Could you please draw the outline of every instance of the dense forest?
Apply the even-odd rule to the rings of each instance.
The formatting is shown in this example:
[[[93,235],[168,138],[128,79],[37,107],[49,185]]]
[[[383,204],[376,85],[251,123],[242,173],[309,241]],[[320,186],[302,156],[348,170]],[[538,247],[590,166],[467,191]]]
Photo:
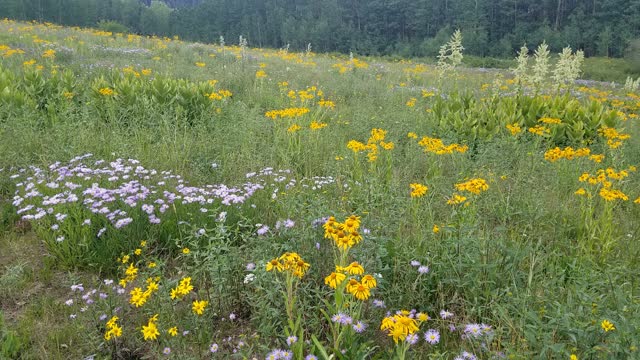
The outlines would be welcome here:
[[[310,43],[314,51],[334,51],[376,55],[383,54],[395,54],[403,56],[433,56],[456,27],[463,30],[465,53],[481,56],[512,57],[523,42],[533,47],[545,40],[555,52],[568,45],[584,50],[587,56],[601,56],[620,57],[640,35],[640,0],[176,0],[154,1],[128,0],[0,0],[0,17],[28,20],[48,21],[66,25],[95,26],[101,21],[112,21],[124,25],[130,31],[143,34],[177,35],[184,39],[205,42],[218,42],[222,35],[227,44],[237,43],[240,35],[248,39],[250,46],[279,48],[289,46],[293,49],[304,49]]]

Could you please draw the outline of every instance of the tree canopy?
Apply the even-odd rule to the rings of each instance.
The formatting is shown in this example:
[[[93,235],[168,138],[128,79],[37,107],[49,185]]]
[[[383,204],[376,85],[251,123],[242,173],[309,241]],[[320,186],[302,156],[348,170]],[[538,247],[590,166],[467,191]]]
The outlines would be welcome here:
[[[304,49],[310,42],[315,51],[354,52],[373,55],[394,54],[405,56],[433,56],[455,29],[461,29],[466,53],[481,56],[512,57],[522,44],[526,43],[533,47],[545,40],[553,51],[559,51],[567,45],[583,50],[587,56],[622,56],[631,42],[640,37],[640,0],[284,0],[167,0],[163,1],[125,0],[2,0],[0,4],[0,17],[28,20],[49,21],[66,25],[95,26],[100,21],[115,21],[124,25],[132,32],[165,36],[176,35],[189,40],[207,42],[217,42],[220,36],[224,36],[229,44],[236,43],[240,34],[248,39],[251,46],[280,48],[288,45],[293,48]]]

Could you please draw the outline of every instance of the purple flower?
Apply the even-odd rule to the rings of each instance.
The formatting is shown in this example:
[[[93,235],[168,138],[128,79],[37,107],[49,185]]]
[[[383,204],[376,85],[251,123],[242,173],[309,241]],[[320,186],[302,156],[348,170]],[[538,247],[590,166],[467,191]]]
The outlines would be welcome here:
[[[429,268],[430,267],[422,265],[424,266],[419,266],[418,271],[421,274],[427,274],[429,272]]]
[[[83,284],[75,284],[71,286],[71,290],[75,292],[75,291],[79,291],[80,292],[84,291],[84,289]]]
[[[332,321],[336,323],[339,323],[343,325],[350,325],[352,322],[352,318],[342,313],[339,313],[332,316]]]
[[[100,321],[103,321],[107,319],[107,315],[106,314],[102,314],[99,318]]]
[[[171,351],[170,347],[165,347],[163,350],[163,354],[166,355],[170,355]]]
[[[314,355],[310,354],[306,356],[305,359],[306,360],[315,360],[319,359]]]
[[[483,333],[481,326],[478,324],[467,324],[464,329],[464,333],[469,336],[471,336],[475,338],[480,337]]]
[[[246,269],[247,271],[251,271],[255,270],[256,266],[255,263],[249,263],[246,265]]]
[[[293,335],[288,337],[286,341],[288,346],[292,346],[291,345],[296,343],[298,339],[296,336]]]
[[[72,304],[74,303],[73,299],[70,299],[66,301],[65,300],[65,304],[68,306],[74,305]]]
[[[233,321],[234,320],[235,320],[237,316],[235,315],[237,314],[231,313],[229,315],[229,319]]]
[[[440,335],[438,331],[434,329],[429,329],[424,335],[425,341],[432,345],[434,345],[438,343],[440,339]]]
[[[446,310],[441,310],[440,315],[442,319],[447,319],[454,316],[454,314]]]
[[[293,220],[289,219],[288,219],[284,221],[284,227],[287,228],[291,228],[295,226],[295,222]]]
[[[383,300],[375,299],[374,298],[373,303],[374,307],[381,308],[385,308],[386,306]]]
[[[257,231],[257,234],[260,235],[264,235],[269,231],[269,227],[268,226],[259,224],[260,227],[259,228]]]
[[[410,263],[411,266],[417,267],[421,265],[419,261],[415,260],[412,260]]]
[[[367,326],[366,324],[361,321],[357,321],[356,323],[352,325],[352,327],[357,333],[361,333],[365,331]]]
[[[408,344],[413,345],[417,343],[418,339],[418,335],[416,334],[408,334],[405,340]]]
[[[216,353],[218,351],[219,347],[217,343],[214,343],[210,346],[209,351],[212,353]]]

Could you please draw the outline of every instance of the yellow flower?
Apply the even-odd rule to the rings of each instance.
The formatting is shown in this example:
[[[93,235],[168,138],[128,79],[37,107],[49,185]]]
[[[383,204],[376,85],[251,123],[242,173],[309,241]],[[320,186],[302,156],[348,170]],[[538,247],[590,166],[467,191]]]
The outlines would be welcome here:
[[[204,67],[207,65],[203,62],[197,62],[194,64],[198,67]]]
[[[424,185],[417,183],[413,183],[409,185],[412,191],[411,190],[410,196],[413,198],[418,198],[424,196],[428,190],[428,187]]]
[[[186,247],[182,249],[182,253],[186,255],[190,253],[190,249]]]
[[[346,275],[343,274],[338,272],[334,272],[327,276],[324,280],[325,284],[334,289],[335,289],[345,280],[346,276]]]
[[[194,300],[192,304],[192,310],[194,314],[201,315],[203,314],[205,309],[208,304],[208,301],[202,300],[203,301]]]
[[[408,138],[417,139],[417,134],[413,132],[409,132],[407,135]]]
[[[453,195],[447,202],[447,204],[451,205],[455,205],[463,203],[467,200],[467,198],[461,195],[457,194],[453,194]]]
[[[264,78],[268,76],[267,75],[265,71],[263,70],[259,70],[255,73],[255,77],[258,79]]]
[[[142,251],[139,247],[138,250],[137,248],[134,252],[134,254],[138,256],[141,255]]]
[[[484,191],[488,190],[489,186],[485,180],[481,178],[477,178],[475,179],[471,179],[465,182],[461,183],[455,184],[456,189],[459,191],[467,191],[477,195]]]
[[[605,332],[612,331],[616,329],[614,325],[610,321],[606,320],[603,320],[601,323],[601,327]]]
[[[287,130],[288,133],[292,134],[302,129],[298,124],[292,124]]]
[[[154,268],[158,265],[154,262],[149,262],[147,266],[149,268]]]
[[[167,332],[171,337],[172,335],[172,337],[177,335],[178,329],[177,331],[177,327],[174,326],[174,327],[168,329]]]
[[[587,193],[585,189],[584,188],[580,188],[574,192],[574,194],[579,195],[586,195]]]
[[[113,96],[115,93],[112,89],[107,87],[103,87],[98,90],[101,95],[106,96]]]
[[[434,224],[432,230],[433,233],[435,234],[439,233],[440,229],[438,225],[436,224]]]
[[[350,285],[348,287],[349,292],[353,295],[359,300],[363,301],[368,299],[370,295],[370,291],[368,287],[356,281],[356,284]]]
[[[351,275],[359,275],[364,274],[364,268],[357,262],[353,262],[347,266],[344,270],[350,274]]]
[[[157,320],[158,315],[157,314],[150,318],[147,325],[142,327],[141,331],[145,340],[156,340],[158,335],[160,335],[160,334],[157,327],[155,323]]]
[[[144,239],[142,242],[141,240],[140,247],[146,247],[147,243],[146,239],[145,241]]]
[[[45,50],[42,56],[44,58],[55,58],[56,51],[52,49],[47,49],[49,50]]]
[[[377,286],[377,282],[375,278],[373,276],[369,275],[364,275],[361,280],[361,282],[362,284],[370,289],[374,288]]]
[[[578,360],[578,359],[577,355],[573,354],[570,355],[570,360]]]

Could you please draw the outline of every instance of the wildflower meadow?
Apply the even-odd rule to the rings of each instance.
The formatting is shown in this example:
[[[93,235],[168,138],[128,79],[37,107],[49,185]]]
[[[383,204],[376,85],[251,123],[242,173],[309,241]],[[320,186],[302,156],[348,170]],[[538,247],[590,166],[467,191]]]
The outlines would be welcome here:
[[[250,38],[222,39],[216,44],[188,43],[176,37],[152,37],[43,23],[0,20],[0,359],[640,359],[640,95],[637,79],[615,84],[581,79],[585,54],[569,47],[553,55],[545,42],[520,49],[509,71],[463,67],[465,39],[458,30],[441,47],[438,58],[429,63],[352,55],[316,54],[309,45],[306,50],[252,48]]]

